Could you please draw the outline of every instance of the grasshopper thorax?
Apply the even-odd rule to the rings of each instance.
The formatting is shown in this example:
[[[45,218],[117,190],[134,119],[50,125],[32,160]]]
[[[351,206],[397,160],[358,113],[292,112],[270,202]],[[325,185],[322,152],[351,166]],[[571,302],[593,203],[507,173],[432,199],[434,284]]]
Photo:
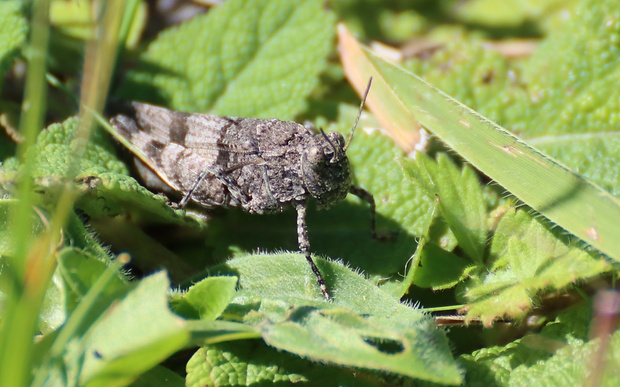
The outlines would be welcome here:
[[[326,133],[322,132],[312,137],[302,153],[301,162],[301,169],[303,182],[306,189],[316,201],[319,208],[327,207],[345,198],[351,186],[351,176],[349,164],[344,148],[345,146],[345,141],[342,135],[337,132],[332,132]]]

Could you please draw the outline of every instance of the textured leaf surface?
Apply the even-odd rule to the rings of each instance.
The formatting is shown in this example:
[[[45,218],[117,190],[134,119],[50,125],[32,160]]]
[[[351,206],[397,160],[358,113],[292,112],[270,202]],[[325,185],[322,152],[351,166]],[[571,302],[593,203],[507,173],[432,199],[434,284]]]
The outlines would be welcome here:
[[[259,255],[237,258],[209,271],[213,273],[234,273],[239,276],[239,285],[241,289],[229,309],[230,313],[238,312],[245,322],[260,326],[264,340],[271,346],[318,361],[388,371],[411,377],[450,384],[459,383],[460,377],[459,372],[451,357],[443,332],[436,330],[432,320],[420,310],[400,304],[397,299],[378,289],[369,282],[337,263],[317,259],[317,264],[325,277],[330,292],[334,298],[334,303],[326,303],[322,298],[313,274],[302,255],[283,254],[279,255]],[[260,300],[258,310],[254,309]]]
[[[49,347],[48,355],[42,356],[43,363],[36,368],[35,379],[40,381],[44,380],[52,384],[61,384],[68,379],[95,386],[125,385],[175,352],[192,343],[215,343],[228,340],[257,337],[255,329],[241,324],[209,321],[186,321],[173,314],[168,307],[167,291],[170,285],[166,273],[159,273],[130,285],[116,278],[119,274],[109,270],[100,262],[76,249],[65,248],[59,255],[59,276],[62,282],[60,293],[66,304],[75,305],[64,325],[55,332],[45,337],[45,341],[39,344],[39,351],[45,351]],[[161,376],[165,371],[155,373]],[[147,379],[155,375],[145,375]]]
[[[405,110],[414,111],[422,124],[436,133],[439,137],[480,170],[544,216],[613,258],[620,259],[620,246],[613,237],[617,232],[617,223],[615,219],[620,218],[620,203],[598,186],[521,141],[517,137],[413,75],[384,61],[360,47],[343,28],[341,34],[342,45],[348,49],[343,55],[353,57],[347,59],[348,63],[360,63],[359,69],[353,71],[357,83],[372,73],[383,83],[393,86],[384,98],[391,98],[395,104],[401,104]]]
[[[592,379],[593,366],[601,348],[599,339],[588,341],[588,333],[592,315],[591,305],[583,305],[562,313],[554,322],[544,327],[540,333],[526,336],[504,347],[492,347],[479,350],[470,355],[461,356],[461,361],[466,370],[466,385],[527,385],[556,386],[560,384],[583,385]],[[619,379],[618,368],[620,360],[620,334],[616,332],[605,338],[608,348],[602,359],[606,364],[600,375],[601,385],[614,387]]]
[[[620,53],[620,12],[614,0],[589,0],[581,1],[564,13],[563,19],[540,44],[531,57],[519,62],[509,61],[498,53],[484,48],[480,41],[460,38],[446,45],[445,49],[424,60],[414,60],[407,63],[408,68],[438,88],[526,139],[529,143],[599,184],[617,197],[620,185],[620,141],[617,129],[620,122],[617,84],[620,79],[620,68],[617,64],[617,58]],[[467,7],[487,1],[469,2]]]
[[[615,152],[615,132],[609,132],[609,123],[615,120],[613,104],[618,99],[609,97],[618,91],[609,82],[617,67],[612,64],[617,48],[615,6],[610,2],[587,2],[576,11],[573,23],[580,24],[579,15],[592,12],[578,29],[580,37],[595,57],[581,62],[569,28],[561,30],[548,40],[569,51],[565,54],[545,43],[529,63],[523,79],[513,77],[519,70],[495,54],[484,50],[472,43],[463,47],[456,43],[416,67],[429,80],[525,136],[532,136],[532,142],[554,149],[555,155],[563,152],[570,157],[562,159],[600,181],[613,193],[617,192]],[[504,155],[494,152],[484,153],[489,144],[502,142],[494,137],[479,136],[477,125],[466,119],[467,108],[437,99],[431,104],[426,104],[428,90],[417,80],[408,85],[405,73],[370,55],[370,62],[364,62],[364,53],[351,50],[345,61],[358,69],[351,72],[360,84],[375,69],[379,82],[386,81],[387,88],[381,88],[383,104],[413,107],[419,119],[431,130],[437,125],[439,138],[446,134],[443,129],[448,116],[454,116],[453,131],[446,142],[471,162],[536,209],[583,239],[617,257],[618,246],[615,237],[618,203],[600,188],[576,175],[566,176],[572,182],[559,191],[560,181],[554,179],[569,170],[558,164],[554,167],[559,173],[542,180],[551,159],[522,147],[517,138],[503,147]],[[519,227],[507,227],[514,219],[514,214],[501,222],[493,241],[487,266],[469,267],[453,262],[455,271],[446,277],[448,285],[471,275],[472,279],[461,289],[466,289],[466,301],[474,303],[469,307],[469,318],[481,317],[487,325],[500,316],[522,318],[534,305],[538,295],[551,289],[561,289],[578,280],[592,277],[609,270],[607,265],[583,252],[583,248],[533,219],[516,221]],[[418,280],[427,285],[441,285],[431,280],[443,276],[443,266],[427,264]],[[602,116],[609,114],[612,121],[585,123],[575,125],[582,115],[587,116],[591,111]],[[563,57],[562,71],[550,70],[554,57]],[[527,155],[527,167],[512,169],[507,167],[519,165],[519,155]],[[558,114],[569,114],[561,129],[555,119]],[[606,238],[601,235],[601,219],[605,219]],[[544,74],[550,71],[555,74],[551,83]],[[595,92],[589,89],[587,81],[593,82],[593,88],[604,90]],[[572,77],[565,74],[580,74],[585,71],[584,77]],[[603,176],[603,167],[611,172],[609,176]],[[601,76],[606,80],[604,85],[596,79]],[[589,147],[595,144],[602,145],[598,150]],[[506,246],[510,234],[515,238]],[[566,101],[575,97],[581,102]],[[596,168],[601,168],[599,173],[591,173]],[[445,259],[450,255],[437,254]],[[605,107],[598,110],[599,102]],[[443,110],[434,115],[433,110]],[[463,244],[462,234],[458,244]]]
[[[530,367],[521,367],[512,372],[509,379],[511,384],[527,385],[533,383],[544,386],[556,386],[571,380],[575,384],[585,384],[593,378],[593,372],[602,372],[600,386],[616,386],[620,378],[620,333],[617,332],[602,340],[608,341],[608,351],[602,358],[605,363],[603,370],[599,371],[594,371],[594,364],[592,360],[596,358],[599,351],[603,350],[600,339],[580,345],[576,343],[561,349],[550,359],[543,363],[536,364]]]
[[[0,3],[0,76],[3,76],[5,71],[9,68],[12,59],[17,54],[19,49],[25,41],[27,36],[28,28],[27,22],[21,12],[23,5],[23,1],[11,0],[6,0]],[[0,91],[2,85],[0,83]]]
[[[74,139],[78,124],[78,118],[72,117],[61,123],[51,125],[45,130],[41,132],[35,145],[28,151],[38,155],[33,173],[33,177],[55,177],[60,178],[66,175],[70,163],[74,161],[72,157],[75,151]],[[97,133],[87,146],[85,152],[85,156],[78,167],[78,176],[91,169],[99,168],[118,173],[128,174],[126,166],[116,158],[110,144],[101,134]]]
[[[478,178],[469,167],[465,166],[460,170],[446,157],[440,154],[436,162],[421,153],[417,153],[413,160],[405,159],[401,160],[405,175],[418,186],[422,187],[428,197],[434,197],[439,212],[444,218],[449,229],[453,233],[457,243],[463,248],[469,259],[461,257],[451,252],[453,246],[449,241],[451,234],[444,233],[438,237],[430,235],[430,225],[424,243],[420,243],[410,266],[405,283],[413,284],[424,288],[428,287],[438,290],[452,287],[467,277],[468,273],[477,265],[482,265],[487,236],[486,211],[484,207],[483,194]]]
[[[449,252],[434,243],[429,243],[423,246],[418,265],[411,268],[412,284],[424,288],[431,288],[434,290],[440,290],[453,287],[466,278],[474,266],[469,262],[455,254]]]
[[[324,212],[309,211],[310,251],[346,260],[370,279],[365,280],[338,264],[317,259],[337,300],[331,305],[322,300],[313,275],[301,255],[246,255],[247,251],[287,249],[297,251],[294,212],[258,217],[232,210],[223,215],[213,212],[206,234],[185,228],[146,227],[137,235],[139,228],[152,222],[187,224],[185,215],[170,210],[164,197],[152,194],[129,177],[107,142],[97,133],[80,165],[78,181],[65,180],[75,122],[68,121],[43,132],[36,147],[36,205],[43,221],[62,183],[79,187],[78,210],[63,234],[71,248],[57,248],[59,266],[42,317],[44,332],[58,329],[36,344],[41,354],[56,337],[71,336],[56,357],[34,369],[37,376],[57,384],[78,384],[86,377],[95,384],[128,383],[183,343],[203,346],[187,365],[188,385],[335,384],[412,384],[408,377],[443,383],[459,383],[463,375],[451,357],[445,337],[420,310],[397,302],[415,284],[407,302],[448,301],[440,305],[469,302],[469,319],[481,318],[487,325],[497,317],[520,318],[531,312],[543,295],[591,279],[609,271],[611,266],[584,252],[584,246],[514,203],[493,183],[444,156],[443,149],[431,148],[433,159],[401,160],[404,155],[364,117],[349,152],[357,183],[376,195],[379,233],[397,235],[393,241],[379,242],[369,239],[367,205],[352,197]],[[426,5],[370,0],[334,0],[327,9],[323,0],[231,0],[203,15],[161,33],[133,65],[120,93],[125,98],[150,100],[178,109],[263,117],[293,118],[304,112],[306,99],[326,97],[341,107],[336,130],[348,132],[357,109],[343,105],[354,100],[340,83],[341,69],[334,62],[326,72],[325,62],[333,50],[333,8],[352,20],[377,22],[363,27],[367,33],[380,28],[397,37],[402,26],[424,32],[436,22],[418,13]],[[617,197],[619,191],[618,156],[617,109],[618,10],[613,0],[585,1],[560,29],[544,40],[532,59],[510,61],[478,44],[471,36],[456,34],[453,42],[408,65],[438,86],[597,183]],[[591,361],[601,349],[586,337],[591,316],[585,307],[572,315],[563,315],[537,335],[531,335],[502,347],[485,348],[461,359],[469,385],[583,385],[592,373]],[[209,277],[171,299],[176,312],[197,321],[184,321],[171,314],[165,303],[166,282],[136,281],[135,289],[119,280],[93,292],[106,270],[107,251],[81,222],[90,216],[92,226],[105,219],[116,232],[143,245],[155,267],[195,257],[199,267],[234,255],[239,257],[210,271],[227,277]],[[436,2],[428,8],[476,24],[452,28],[477,30],[475,34],[513,33],[516,25],[537,34],[548,30],[548,7],[560,0],[517,0],[511,5],[475,0],[445,7],[454,1]],[[388,95],[408,89],[408,82],[396,77],[394,82],[375,83],[370,95],[384,103],[384,120],[393,119],[401,130],[420,129],[416,118]],[[519,139],[501,149],[505,158],[493,159],[476,147],[490,141],[470,128],[466,116],[459,127],[467,135],[459,145],[499,168],[511,165],[522,144]],[[535,202],[547,198],[543,179],[535,172],[532,184],[524,173],[550,161],[536,153],[526,153],[533,163],[517,172],[501,175],[521,182]],[[601,219],[617,225],[613,211],[577,212],[587,224],[578,231],[587,237],[613,243],[618,232],[598,233]],[[0,170],[0,218],[7,218],[17,172],[13,158]],[[605,384],[618,380],[618,338],[610,335]],[[143,375],[136,385],[158,385],[164,378],[181,385],[179,376],[160,366]],[[466,327],[449,332],[456,339],[452,350],[463,353],[459,339],[474,332]],[[0,238],[2,255],[13,253],[4,241],[13,237],[8,228]],[[442,119],[462,108],[447,104],[447,110],[435,115]],[[404,142],[408,151],[417,147],[410,139],[423,139],[417,131]],[[151,270],[133,260],[137,273]],[[365,19],[353,16],[370,10],[377,10]],[[600,197],[593,195],[583,202],[595,205]],[[84,300],[90,300],[90,313],[84,313]],[[65,72],[67,85],[76,78]],[[0,278],[10,268],[0,266]],[[336,114],[329,110],[330,124]],[[168,341],[171,332],[180,336]]]
[[[166,294],[169,285],[164,272],[142,280],[120,301],[89,328],[81,345],[73,344],[71,353],[75,362],[83,356],[83,365],[74,371],[83,383],[92,383],[92,385],[109,385],[131,380],[141,373],[149,369],[186,344],[190,334],[184,329],[181,319],[173,315],[168,309]]]
[[[325,9],[322,0],[263,0],[251,1],[233,0],[225,3],[204,16],[198,16],[176,28],[164,32],[152,43],[140,60],[138,69],[129,75],[121,91],[123,98],[155,102],[183,111],[210,112],[221,115],[287,119],[291,119],[305,108],[304,100],[318,84],[318,74],[326,67],[326,58],[332,47],[334,17]]]
[[[168,206],[166,197],[151,193],[130,176],[124,163],[117,159],[107,138],[100,132],[96,132],[86,148],[85,156],[77,167],[77,184],[80,194],[76,205],[91,217],[109,217],[129,212],[141,217],[162,222],[187,223],[192,224],[191,219],[184,217],[182,211],[174,211]],[[78,118],[70,118],[63,123],[50,125],[46,130],[42,131],[30,152],[34,152],[37,156],[33,174],[42,192],[53,193],[56,187],[64,181],[64,177],[72,163],[75,150],[73,140],[78,123]],[[42,196],[43,201],[49,200],[50,196]]]
[[[10,68],[13,59],[18,55],[20,50],[25,43],[29,28],[26,19],[21,11],[24,6],[23,1],[16,0],[0,2],[0,79],[3,79],[6,71]],[[10,125],[17,128],[18,105],[12,101],[0,99],[0,126]],[[15,152],[15,144],[4,134],[2,129],[0,132],[0,161]],[[0,92],[2,92],[4,87],[4,81],[0,81]]]
[[[620,70],[617,59],[620,54],[620,12],[614,0],[588,0],[581,2],[570,14],[570,18],[557,29],[544,41],[524,67],[523,80],[528,83],[527,96],[523,102],[525,106],[514,107],[512,113],[513,130],[522,133],[526,139],[542,135],[560,135],[568,133],[592,134],[597,133],[616,132],[620,119],[616,113],[620,108],[620,91],[614,86],[620,79]],[[536,106],[535,112],[526,110],[530,106]],[[565,159],[568,165],[573,165]]]
[[[542,292],[563,288],[580,279],[590,278],[610,270],[610,265],[603,259],[592,256],[581,249],[575,242],[559,237],[559,233],[553,233],[539,220],[535,219],[525,211],[513,210],[504,215],[497,228],[491,244],[489,268],[483,266],[478,273],[472,273],[472,280],[465,283],[465,297],[469,303],[468,310],[468,318],[480,317],[486,325],[490,325],[494,318],[506,316],[512,319],[518,319],[524,316],[532,307],[535,300],[534,296]]]
[[[362,374],[360,378],[353,372],[349,372],[345,369],[318,364],[308,367],[308,362],[300,357],[292,355],[267,347],[264,343],[257,341],[246,341],[235,343],[225,343],[201,348],[193,355],[187,365],[187,386],[217,385],[222,386],[267,386],[276,383],[287,384],[302,383],[320,385],[347,385],[364,386],[377,385],[363,379],[370,376]]]

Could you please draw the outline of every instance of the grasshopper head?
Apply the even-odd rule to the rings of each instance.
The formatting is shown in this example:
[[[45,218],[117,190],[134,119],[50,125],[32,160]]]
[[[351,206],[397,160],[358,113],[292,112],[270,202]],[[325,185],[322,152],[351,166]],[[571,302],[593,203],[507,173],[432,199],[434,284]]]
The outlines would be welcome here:
[[[304,150],[301,161],[301,168],[304,185],[307,190],[315,199],[319,208],[328,206],[344,199],[349,191],[351,184],[351,175],[348,160],[345,151],[345,141],[341,133],[333,132],[326,133],[321,130],[321,133],[314,136],[311,143]]]
[[[341,134],[337,132],[330,132],[326,134],[323,130],[312,138],[311,142],[307,144],[302,155],[301,164],[302,176],[305,188],[317,201],[318,208],[327,207],[345,198],[351,187],[351,174],[346,151],[351,142],[372,83],[371,76],[364,93],[355,122],[346,142]]]

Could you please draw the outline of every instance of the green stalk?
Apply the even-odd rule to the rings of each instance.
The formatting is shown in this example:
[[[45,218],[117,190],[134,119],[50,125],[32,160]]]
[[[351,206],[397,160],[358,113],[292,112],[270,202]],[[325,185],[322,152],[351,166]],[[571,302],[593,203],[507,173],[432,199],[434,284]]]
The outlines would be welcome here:
[[[49,233],[34,241],[32,234],[34,193],[31,174],[36,155],[27,151],[36,140],[38,132],[43,125],[43,119],[46,108],[47,91],[45,78],[49,33],[49,0],[38,0],[33,2],[30,43],[27,50],[28,64],[25,93],[20,122],[20,132],[24,138],[18,149],[18,156],[23,166],[18,192],[19,201],[11,216],[11,227],[14,231],[15,255],[10,258],[9,265],[10,274],[5,277],[11,282],[6,299],[3,324],[0,334],[0,386],[27,386],[31,379],[31,366],[33,351],[33,338],[36,327],[39,309],[44,296],[50,270],[49,264],[51,251],[45,246],[51,246],[51,239]]]

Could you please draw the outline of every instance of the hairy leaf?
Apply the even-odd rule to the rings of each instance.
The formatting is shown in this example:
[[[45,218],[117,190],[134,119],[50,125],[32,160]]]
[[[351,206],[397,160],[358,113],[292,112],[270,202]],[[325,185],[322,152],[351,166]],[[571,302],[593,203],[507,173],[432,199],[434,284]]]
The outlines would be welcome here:
[[[536,295],[546,291],[565,288],[577,280],[590,278],[610,270],[610,266],[604,259],[588,254],[576,242],[551,231],[542,221],[534,218],[526,211],[513,209],[504,215],[497,228],[491,246],[489,267],[482,266],[465,285],[465,297],[469,303],[468,310],[468,318],[480,317],[486,325],[490,325],[494,318],[506,316],[512,319],[522,318],[533,306]]]
[[[196,386],[212,385],[225,386],[253,386],[272,385],[276,383],[306,383],[328,385],[347,385],[366,386],[377,385],[368,381],[369,375],[341,368],[318,364],[308,367],[308,362],[300,357],[288,354],[268,347],[260,341],[245,341],[234,343],[226,343],[204,347],[198,350],[187,363],[187,386]]]
[[[572,385],[581,385],[593,380],[595,372],[600,377],[601,385],[610,386],[617,384],[620,341],[620,335],[616,332],[603,339],[607,342],[606,352],[601,354],[601,339],[589,340],[588,336],[592,315],[591,305],[584,304],[568,310],[559,315],[552,323],[543,328],[540,333],[531,334],[502,347],[490,347],[476,351],[471,355],[463,355],[460,359],[467,372],[466,380],[468,385],[526,385],[531,384],[552,386],[565,383]]]
[[[77,167],[77,179],[75,183],[80,193],[76,206],[92,217],[108,217],[126,213],[133,213],[137,216],[156,221],[186,224],[195,224],[190,218],[184,217],[181,211],[175,211],[170,208],[165,197],[150,192],[127,174],[127,167],[116,157],[108,140],[101,132],[96,132],[86,147],[85,156]],[[64,122],[51,125],[40,134],[35,145],[29,151],[37,155],[33,175],[42,195],[40,199],[44,205],[49,205],[59,185],[65,183],[64,177],[73,159],[72,155],[75,150],[73,142],[78,123],[78,118],[70,118]]]
[[[599,184],[616,196],[620,190],[619,134],[617,129],[620,118],[615,113],[619,108],[618,90],[615,86],[620,78],[620,70],[616,60],[620,52],[620,13],[614,0],[589,0],[579,2],[568,11],[564,11],[563,20],[534,51],[532,56],[520,62],[510,61],[496,52],[485,47],[482,42],[460,36],[428,59],[409,61],[405,66],[435,86],[482,114],[523,137],[529,143]],[[469,6],[486,1],[469,2]],[[510,13],[516,14],[512,3]]]
[[[436,330],[432,320],[420,310],[399,303],[396,298],[378,289],[374,285],[337,263],[317,259],[317,264],[322,271],[335,303],[326,303],[321,297],[312,272],[301,255],[282,254],[278,255],[259,255],[237,258],[209,271],[213,273],[234,273],[239,276],[239,285],[241,289],[229,308],[229,313],[237,313],[246,323],[260,326],[264,340],[271,346],[318,361],[370,369],[389,371],[402,375],[426,380],[450,384],[458,383],[461,375],[452,360],[443,332]]]
[[[263,0],[251,1],[233,0],[225,3],[203,16],[198,16],[179,26],[161,33],[141,57],[137,69],[129,74],[120,93],[124,98],[159,103],[182,111],[207,112],[222,115],[267,118],[291,119],[305,108],[304,100],[318,84],[318,75],[326,67],[326,58],[332,48],[334,18],[318,0]]]
[[[130,381],[188,343],[189,333],[184,329],[180,319],[172,314],[167,307],[166,292],[169,284],[163,273],[142,280],[123,298],[92,324],[84,334],[83,338],[74,337],[70,343],[65,356],[65,362],[68,366],[69,378],[93,385],[107,385]]]

